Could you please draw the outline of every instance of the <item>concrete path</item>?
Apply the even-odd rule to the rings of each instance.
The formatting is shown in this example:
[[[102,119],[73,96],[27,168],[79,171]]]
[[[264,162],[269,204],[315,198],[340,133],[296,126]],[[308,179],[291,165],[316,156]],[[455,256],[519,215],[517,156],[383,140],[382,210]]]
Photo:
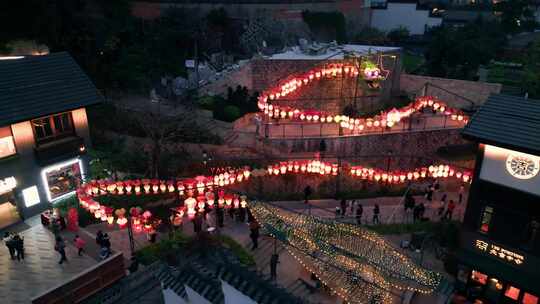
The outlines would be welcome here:
[[[74,276],[97,263],[95,259],[87,255],[79,257],[75,247],[68,241],[66,248],[66,253],[68,261],[62,264],[58,264],[59,259],[59,255],[54,249],[55,242],[53,233],[39,223],[39,215],[36,223],[35,217],[28,220],[26,224],[29,228],[18,233],[24,238],[25,253],[25,257],[24,261],[11,260],[7,248],[2,244],[0,251],[0,294],[2,298],[0,302],[13,304],[24,303],[30,303],[31,298],[34,297],[64,281],[68,280]],[[12,227],[15,232],[17,227]],[[32,225],[27,224],[32,221]]]

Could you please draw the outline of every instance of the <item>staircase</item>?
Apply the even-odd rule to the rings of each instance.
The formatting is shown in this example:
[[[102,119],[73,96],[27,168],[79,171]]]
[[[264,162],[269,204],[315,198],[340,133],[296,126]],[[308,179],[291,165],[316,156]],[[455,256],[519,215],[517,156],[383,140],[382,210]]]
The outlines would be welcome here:
[[[276,251],[278,255],[287,254],[286,250],[282,243],[267,235],[265,235],[259,238],[259,248],[252,252],[256,263],[256,270],[259,276],[266,280],[270,280],[270,260],[274,250],[274,242],[276,242]],[[303,303],[308,303],[308,297],[312,292],[303,281],[297,278],[289,278],[285,276],[279,276],[279,270],[278,272],[278,282],[272,280],[272,284],[281,286],[287,290],[290,293],[303,300]],[[251,242],[247,242],[243,244],[244,248],[251,248]]]

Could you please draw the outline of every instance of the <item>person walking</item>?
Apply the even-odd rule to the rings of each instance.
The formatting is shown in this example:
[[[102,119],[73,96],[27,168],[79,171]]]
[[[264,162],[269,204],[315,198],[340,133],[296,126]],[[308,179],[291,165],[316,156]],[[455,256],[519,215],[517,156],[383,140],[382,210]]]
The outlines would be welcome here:
[[[111,244],[109,236],[106,232],[103,235],[102,242],[102,246],[106,247],[109,251],[110,253],[111,251]]]
[[[276,280],[277,272],[277,265],[279,262],[279,257],[277,253],[275,253],[271,256],[270,263],[270,270],[271,280]]]
[[[250,224],[250,237],[252,241],[252,248],[250,249],[254,250],[258,248],[259,227],[259,225],[256,221],[252,221]]]
[[[378,204],[375,204],[373,211],[373,224],[380,224],[379,216],[380,212],[380,209]]]
[[[450,220],[452,219],[452,215],[454,210],[456,206],[453,200],[450,200],[447,207],[444,217],[446,219]]]
[[[351,200],[350,203],[350,211],[351,215],[354,214],[354,209],[357,204],[356,200]]]
[[[84,247],[86,242],[78,235],[75,235],[74,242],[75,246],[78,250],[78,256],[82,256],[82,252],[84,251]]]
[[[458,203],[461,204],[463,199],[464,191],[464,185],[461,185],[459,189],[459,192]]]
[[[417,222],[419,220],[420,216],[420,204],[413,206],[413,222]]]
[[[219,207],[216,209],[217,225],[219,228],[223,228],[224,226],[224,213],[223,208]]]
[[[347,205],[347,201],[344,199],[342,199],[340,203],[341,213],[341,217],[344,217],[346,213]]]
[[[61,236],[59,234],[56,238],[55,250],[60,254],[60,261],[57,263],[62,264],[65,260],[67,263],[67,259],[65,251],[65,246],[66,248],[65,242]]]
[[[10,232],[5,232],[3,238],[4,243],[5,245],[8,249],[11,259],[14,260],[15,258],[15,251],[14,242],[13,244],[12,236]]]
[[[96,234],[96,244],[101,247],[102,247],[103,243],[103,232],[100,230],[98,230]]]
[[[308,204],[309,197],[311,196],[312,192],[312,190],[310,186],[309,185],[304,188],[304,203],[307,204]]]
[[[15,234],[12,240],[14,248],[16,252],[16,256],[18,261],[22,260],[20,259],[24,260],[24,240],[17,234]]]
[[[362,204],[359,203],[357,206],[356,213],[356,220],[358,225],[361,225],[362,216],[363,212],[363,208]]]

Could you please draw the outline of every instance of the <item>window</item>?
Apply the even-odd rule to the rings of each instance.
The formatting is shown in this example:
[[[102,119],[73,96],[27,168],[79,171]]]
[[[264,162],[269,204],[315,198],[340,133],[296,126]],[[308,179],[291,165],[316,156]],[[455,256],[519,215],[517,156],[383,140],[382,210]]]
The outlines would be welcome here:
[[[522,303],[523,304],[538,304],[538,297],[533,295],[526,292],[525,292],[523,296]]]
[[[471,278],[472,280],[477,282],[483,285],[485,285],[487,282],[487,275],[484,274],[475,270],[473,270],[471,274]]]
[[[12,134],[11,129],[11,127],[7,126],[9,127],[0,127],[0,158],[2,158],[10,156],[16,154],[16,151]]]
[[[519,295],[520,291],[521,290],[512,286],[508,285],[507,287],[504,295],[509,298],[514,300],[518,300]]]
[[[41,173],[48,200],[53,201],[73,193],[81,185],[83,172],[82,169],[82,163],[80,159],[76,158],[71,160],[44,168]]]
[[[482,233],[487,234],[489,231],[491,220],[493,216],[493,208],[489,206],[486,206],[483,211],[481,216],[480,227],[479,231]]]
[[[46,117],[32,120],[36,141],[39,144],[50,142],[73,134],[74,132],[73,124],[71,114],[69,111],[68,113],[64,113]]]

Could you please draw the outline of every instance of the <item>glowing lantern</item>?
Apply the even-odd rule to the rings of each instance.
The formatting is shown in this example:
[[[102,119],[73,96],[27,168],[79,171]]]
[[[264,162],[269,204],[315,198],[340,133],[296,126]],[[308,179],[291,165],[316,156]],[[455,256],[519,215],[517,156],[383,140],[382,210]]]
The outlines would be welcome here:
[[[158,193],[159,189],[159,187],[157,183],[156,183],[152,185],[152,190],[154,193]]]
[[[128,221],[127,218],[123,217],[119,217],[116,222],[117,222],[117,224],[121,227],[119,228],[124,228]]]
[[[470,178],[471,177],[467,174],[464,174],[463,176],[463,180],[464,182],[468,182]]]
[[[108,215],[107,218],[107,222],[110,226],[111,225],[114,223],[114,216],[110,215]]]
[[[240,204],[241,208],[246,208],[247,204],[247,197],[243,195],[241,196],[240,197]]]
[[[147,193],[147,195],[150,191],[150,185],[148,184],[144,184],[143,188],[144,188],[145,193]]]
[[[114,193],[114,192],[116,188],[116,184],[114,183],[110,183],[112,184],[109,184],[106,188],[109,193]]]
[[[163,182],[161,182],[159,188],[160,186],[160,190],[163,194],[164,193],[167,191],[167,184],[166,186],[165,182],[161,181]]]

